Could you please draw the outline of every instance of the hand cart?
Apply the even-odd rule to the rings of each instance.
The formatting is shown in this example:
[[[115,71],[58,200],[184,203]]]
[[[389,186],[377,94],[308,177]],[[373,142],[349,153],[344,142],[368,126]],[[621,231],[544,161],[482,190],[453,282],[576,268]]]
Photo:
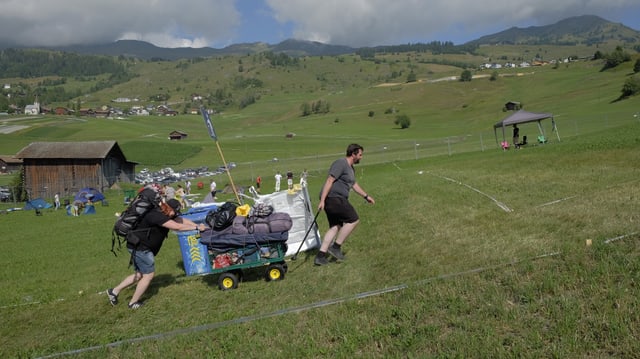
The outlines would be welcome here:
[[[271,233],[210,235],[206,231],[201,234],[200,243],[207,246],[207,254],[211,263],[211,274],[220,274],[218,278],[218,287],[222,290],[236,289],[239,281],[243,276],[243,272],[247,270],[264,270],[264,278],[268,281],[283,280],[287,269],[286,259],[288,232]]]
[[[320,242],[320,235],[316,221],[318,213],[314,218],[306,187],[296,191],[283,191],[261,196],[254,194],[253,201],[273,205],[274,211],[289,213],[294,224],[288,232],[243,234],[223,234],[210,231],[185,231],[177,232],[185,270],[187,276],[200,275],[219,274],[218,285],[221,290],[235,289],[244,272],[250,270],[264,270],[264,276],[267,281],[283,280],[287,271],[286,256],[292,256],[293,261],[300,251],[305,251],[318,247]],[[208,210],[183,215],[196,223],[203,223]]]
[[[248,234],[225,234],[217,235],[214,231],[209,230],[201,233],[197,231],[188,231],[178,232],[186,275],[200,275],[219,274],[218,281],[218,287],[222,290],[236,289],[244,273],[250,270],[259,271],[263,270],[264,278],[268,281],[283,280],[288,269],[285,260],[287,249],[288,232]]]

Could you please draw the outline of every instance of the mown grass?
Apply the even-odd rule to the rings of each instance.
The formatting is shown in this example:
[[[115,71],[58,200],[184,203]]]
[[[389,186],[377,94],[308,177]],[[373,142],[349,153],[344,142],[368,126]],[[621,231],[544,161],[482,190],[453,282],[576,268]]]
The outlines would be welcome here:
[[[115,258],[109,253],[113,213],[122,209],[117,196],[93,216],[70,217],[48,209],[40,218],[29,212],[13,212],[0,216],[5,235],[0,240],[3,246],[0,302],[4,325],[0,331],[0,353],[4,357],[35,357],[77,350],[76,357],[225,357],[230,355],[248,357],[425,357],[628,357],[638,350],[637,279],[638,270],[637,225],[639,138],[636,123],[558,142],[509,152],[491,151],[369,164],[366,155],[357,172],[360,183],[378,201],[374,207],[354,199],[363,221],[345,247],[348,261],[319,268],[312,265],[313,252],[289,263],[289,271],[284,281],[269,283],[251,277],[236,290],[222,293],[215,286],[215,276],[185,277],[175,235],[171,234],[158,258],[158,276],[146,296],[147,306],[134,312],[121,305],[111,308],[103,292],[128,273],[126,255]],[[311,194],[318,192],[322,177],[311,179]],[[494,200],[505,204],[511,211],[500,208]],[[320,226],[322,232],[327,226],[321,215]],[[585,246],[586,239],[592,239],[593,246]]]

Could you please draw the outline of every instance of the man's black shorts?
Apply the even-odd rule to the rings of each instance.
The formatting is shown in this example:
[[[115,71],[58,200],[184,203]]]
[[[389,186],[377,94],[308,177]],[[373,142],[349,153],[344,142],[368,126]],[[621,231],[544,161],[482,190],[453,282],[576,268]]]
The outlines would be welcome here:
[[[348,199],[340,197],[327,197],[325,200],[324,210],[325,210],[328,222],[330,227],[333,227],[337,225],[341,226],[346,223],[353,223],[359,220],[359,216],[353,206],[349,203]]]

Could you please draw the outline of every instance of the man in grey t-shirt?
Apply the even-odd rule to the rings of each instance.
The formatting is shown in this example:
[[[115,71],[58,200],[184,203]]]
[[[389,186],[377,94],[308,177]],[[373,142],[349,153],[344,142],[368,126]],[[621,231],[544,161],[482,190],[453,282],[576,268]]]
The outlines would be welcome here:
[[[363,154],[363,147],[357,144],[350,144],[347,148],[345,157],[334,161],[329,170],[328,176],[321,191],[318,209],[326,212],[329,228],[325,234],[319,251],[314,261],[314,265],[324,265],[328,263],[327,252],[338,260],[344,260],[345,257],[340,248],[359,222],[359,217],[355,209],[349,202],[349,194],[351,190],[362,196],[369,203],[374,204],[375,200],[363,190],[356,181],[354,165],[359,163]]]

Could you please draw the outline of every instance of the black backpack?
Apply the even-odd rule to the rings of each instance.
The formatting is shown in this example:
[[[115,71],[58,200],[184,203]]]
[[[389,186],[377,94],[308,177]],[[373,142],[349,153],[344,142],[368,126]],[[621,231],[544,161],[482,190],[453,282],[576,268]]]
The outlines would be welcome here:
[[[114,247],[117,239],[118,243],[118,249],[120,250],[123,239],[136,236],[129,236],[130,233],[135,230],[137,226],[145,215],[154,208],[159,207],[161,198],[158,192],[150,188],[144,188],[121,214],[115,222],[112,232],[112,246],[111,251],[117,256]]]
[[[213,210],[209,211],[205,219],[206,223],[215,231],[220,231],[232,225],[234,220],[236,216],[236,209],[238,206],[238,204],[233,202],[225,202],[224,204],[217,208]]]

